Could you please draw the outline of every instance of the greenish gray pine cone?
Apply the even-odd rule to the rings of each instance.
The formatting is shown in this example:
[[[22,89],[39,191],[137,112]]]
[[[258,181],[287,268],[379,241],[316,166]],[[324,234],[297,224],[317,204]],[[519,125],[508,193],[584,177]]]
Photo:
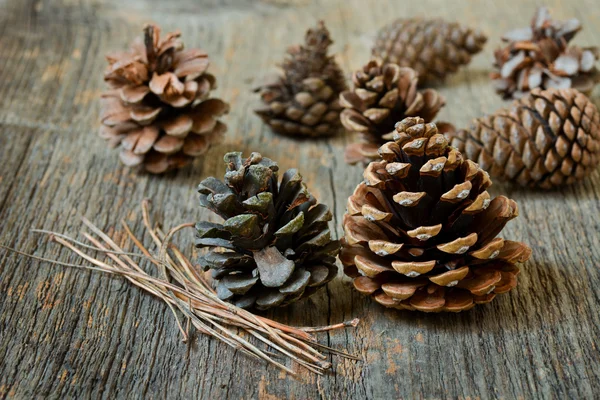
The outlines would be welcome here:
[[[278,175],[279,167],[275,162],[254,152],[245,160],[239,151],[225,154],[226,172],[223,181],[213,177],[203,180],[198,187],[201,206],[210,210],[224,219],[221,224],[203,221],[196,224],[196,247],[209,250],[198,260],[205,271],[210,270],[218,297],[242,308],[266,309],[278,306],[285,306],[314,293],[337,275],[336,259],[340,248],[340,241],[332,240],[329,225],[332,215],[327,206],[319,203],[308,191],[297,169],[288,169],[279,182]]]

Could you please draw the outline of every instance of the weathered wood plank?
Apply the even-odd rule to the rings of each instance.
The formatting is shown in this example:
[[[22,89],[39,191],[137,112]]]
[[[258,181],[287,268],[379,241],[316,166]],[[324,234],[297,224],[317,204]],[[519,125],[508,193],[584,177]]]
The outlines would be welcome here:
[[[439,117],[463,126],[473,117],[504,105],[487,82],[492,52],[502,31],[527,23],[537,4],[533,1],[490,2],[425,0],[418,2],[383,1],[233,0],[222,1],[94,0],[25,1],[7,0],[0,4],[0,243],[64,261],[75,261],[70,254],[27,233],[32,226],[77,234],[77,215],[85,215],[102,227],[114,227],[125,217],[140,232],[138,202],[149,196],[165,221],[176,223],[210,217],[198,207],[194,188],[203,177],[223,174],[222,153],[233,150],[258,151],[280,162],[282,168],[297,167],[319,199],[331,205],[336,218],[335,234],[339,237],[346,200],[361,177],[361,168],[344,165],[343,147],[351,138],[342,136],[320,141],[298,141],[273,135],[250,111],[257,98],[249,91],[280,60],[287,45],[300,41],[306,28],[320,18],[325,19],[335,40],[334,49],[347,73],[366,62],[374,30],[396,16],[444,16],[484,30],[491,37],[485,51],[439,89],[449,100]],[[364,363],[332,358],[336,373],[318,378],[302,371],[296,379],[236,354],[224,345],[197,334],[189,346],[181,343],[173,316],[162,303],[117,279],[92,273],[58,268],[0,252],[0,398],[44,397],[257,398],[594,398],[600,394],[600,356],[596,343],[600,335],[600,272],[597,267],[600,260],[600,173],[580,185],[551,192],[532,192],[496,183],[492,192],[506,194],[518,200],[522,216],[509,224],[503,236],[527,242],[533,247],[533,258],[524,265],[518,289],[486,305],[458,315],[423,315],[386,310],[352,291],[348,279],[341,277],[313,298],[267,315],[280,321],[298,325],[319,325],[359,317],[363,320],[357,329],[322,336],[329,344],[362,356]],[[96,99],[103,87],[104,52],[121,48],[150,20],[158,21],[165,30],[181,29],[188,46],[203,46],[213,58],[211,69],[219,79],[218,95],[232,103],[232,113],[226,118],[230,128],[227,140],[189,168],[161,177],[139,175],[117,164],[116,156],[96,136],[98,109]],[[600,33],[600,17],[595,0],[552,1],[554,16],[581,18],[585,28],[575,41],[590,46]],[[180,242],[190,249],[191,235],[180,235]]]

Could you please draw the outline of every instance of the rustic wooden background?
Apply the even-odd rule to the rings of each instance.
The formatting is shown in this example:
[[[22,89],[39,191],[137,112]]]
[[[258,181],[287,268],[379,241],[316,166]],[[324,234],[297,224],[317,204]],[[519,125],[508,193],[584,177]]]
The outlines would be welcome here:
[[[490,38],[485,51],[439,89],[449,100],[439,117],[461,125],[504,104],[493,92],[488,81],[492,53],[503,30],[527,25],[538,1],[356,0],[315,1],[301,0],[0,0],[0,243],[63,261],[76,261],[72,255],[28,232],[33,227],[77,234],[81,214],[110,230],[122,218],[139,221],[139,201],[148,196],[171,224],[208,217],[197,206],[195,187],[203,177],[223,174],[222,153],[233,150],[258,151],[279,161],[283,168],[298,167],[316,196],[333,207],[337,237],[347,198],[361,177],[361,169],[344,165],[343,150],[350,137],[301,142],[273,135],[251,111],[256,99],[250,89],[281,60],[285,46],[301,41],[306,28],[324,18],[335,40],[333,48],[347,73],[367,62],[373,31],[396,16],[443,16],[486,31]],[[525,241],[533,248],[532,259],[523,266],[517,290],[462,314],[430,315],[387,310],[350,290],[349,281],[340,277],[319,294],[292,307],[268,314],[273,319],[296,325],[320,325],[361,317],[359,328],[322,335],[322,341],[363,357],[362,363],[333,358],[335,372],[319,378],[300,370],[296,378],[239,355],[212,339],[197,334],[190,346],[182,343],[172,314],[162,303],[117,278],[38,263],[0,250],[0,398],[262,398],[267,399],[362,398],[598,398],[600,394],[600,221],[600,173],[575,186],[549,192],[530,191],[496,183],[493,194],[505,193],[518,201],[522,215],[505,229],[504,237]],[[220,80],[217,94],[231,103],[228,140],[189,168],[163,177],[140,175],[119,165],[117,158],[97,136],[99,96],[106,51],[123,48],[149,20],[160,23],[165,31],[180,29],[188,46],[203,46],[212,56],[212,70]],[[600,44],[600,6],[596,0],[547,1],[558,19],[579,18],[586,29],[575,38],[579,45]],[[181,243],[191,249],[191,237],[181,237]],[[599,105],[600,89],[595,91],[595,102]]]

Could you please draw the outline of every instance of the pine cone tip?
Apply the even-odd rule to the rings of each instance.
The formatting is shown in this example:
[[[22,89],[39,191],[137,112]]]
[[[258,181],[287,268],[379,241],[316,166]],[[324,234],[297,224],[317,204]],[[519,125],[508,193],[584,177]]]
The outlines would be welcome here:
[[[327,29],[323,20],[320,20],[318,23],[316,28],[312,28],[307,31],[305,39],[306,47],[309,48],[326,51],[329,46],[334,43],[331,38],[329,30]]]

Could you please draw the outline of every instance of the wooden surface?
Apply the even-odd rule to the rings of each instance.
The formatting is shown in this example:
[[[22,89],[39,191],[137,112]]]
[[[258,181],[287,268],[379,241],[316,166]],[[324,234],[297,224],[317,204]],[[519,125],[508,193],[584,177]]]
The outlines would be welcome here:
[[[333,48],[347,74],[367,61],[373,33],[380,25],[400,16],[444,16],[482,29],[491,36],[485,51],[439,89],[449,100],[439,117],[464,126],[471,118],[499,108],[504,102],[494,94],[487,79],[493,50],[502,31],[529,23],[536,1],[344,0],[312,2],[308,0],[52,0],[0,0],[0,243],[39,255],[74,262],[74,256],[28,232],[33,226],[77,235],[80,214],[109,230],[123,218],[139,222],[139,201],[148,196],[171,225],[208,217],[197,207],[196,186],[207,175],[223,176],[222,153],[233,150],[258,151],[278,161],[283,168],[298,167],[316,196],[335,210],[335,235],[341,235],[341,222],[347,198],[361,178],[361,169],[344,165],[343,148],[352,138],[341,136],[329,140],[301,142],[273,135],[250,110],[257,99],[249,90],[281,59],[286,46],[300,41],[306,28],[323,17],[335,40]],[[359,328],[321,335],[323,342],[361,356],[363,363],[333,358],[335,372],[320,378],[300,370],[296,378],[234,353],[231,349],[198,333],[190,345],[183,344],[172,315],[161,302],[117,278],[31,261],[0,250],[0,398],[256,398],[323,399],[428,398],[598,398],[600,394],[600,221],[600,172],[579,185],[550,192],[535,192],[495,183],[492,194],[505,193],[518,201],[522,216],[508,224],[502,236],[527,242],[533,249],[532,259],[523,266],[517,290],[463,314],[429,315],[388,310],[350,290],[349,279],[340,277],[311,299],[267,315],[279,321],[297,325],[320,325],[361,317]],[[232,104],[227,140],[189,168],[163,177],[139,175],[117,163],[117,156],[96,136],[105,52],[122,48],[150,21],[158,22],[166,31],[180,29],[188,47],[202,46],[212,57],[211,71],[219,77],[218,95]],[[574,40],[581,45],[600,44],[600,6],[596,0],[547,1],[555,17],[581,19],[585,28]],[[180,243],[191,250],[191,236],[181,236]],[[599,103],[600,88],[595,90],[595,103]]]

